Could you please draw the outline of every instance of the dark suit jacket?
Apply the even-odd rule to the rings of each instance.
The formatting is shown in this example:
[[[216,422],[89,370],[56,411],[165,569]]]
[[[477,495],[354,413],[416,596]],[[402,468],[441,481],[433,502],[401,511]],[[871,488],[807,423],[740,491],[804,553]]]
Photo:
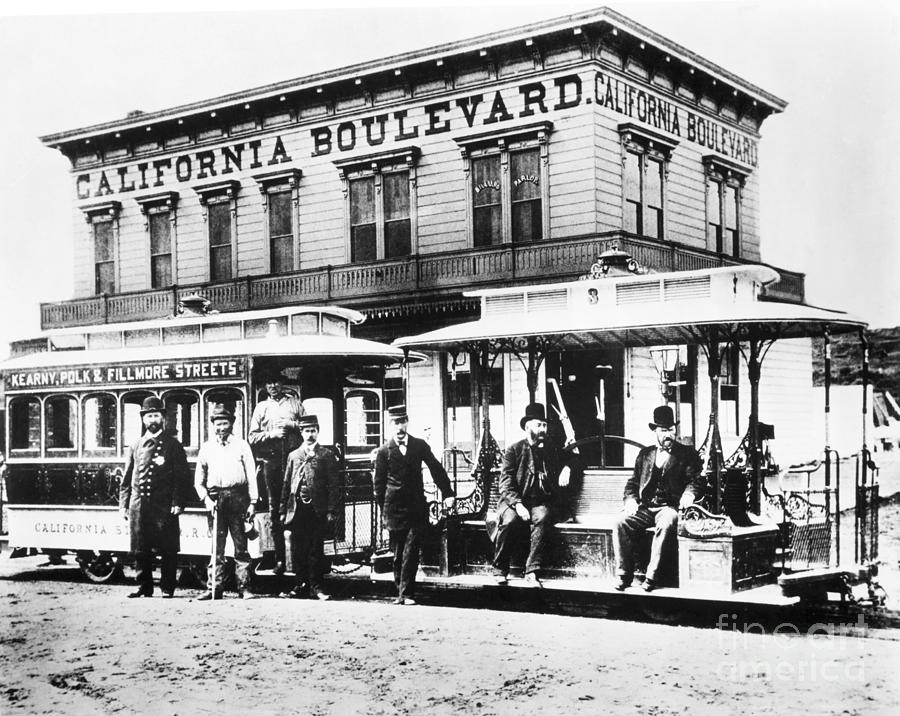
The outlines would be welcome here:
[[[157,549],[162,552],[177,552],[180,548],[179,522],[177,516],[171,514],[171,507],[183,508],[193,483],[183,447],[173,436],[163,431],[153,445],[143,448],[144,435],[128,451],[126,466],[119,493],[120,508],[129,509],[131,545],[132,552],[143,552]]]
[[[702,462],[698,453],[691,447],[675,442],[672,446],[670,457],[661,474],[662,484],[666,494],[666,504],[677,509],[682,494],[687,490],[693,497],[695,501],[704,495],[705,483],[701,474]],[[641,450],[636,460],[633,474],[626,484],[624,492],[624,499],[633,498],[640,504],[651,500],[654,495],[644,494],[645,488],[651,477],[656,455],[656,446],[648,446]]]
[[[516,503],[523,502],[528,509],[534,506],[524,497],[528,495],[536,479],[532,449],[527,440],[523,439],[508,446],[504,452],[498,488],[499,496],[497,507],[498,515],[507,507],[514,508]],[[567,465],[571,468],[576,467],[576,459],[573,453],[565,453],[545,441],[544,453],[545,469],[549,494],[548,503],[555,500],[556,495],[559,491],[558,480],[561,469]]]
[[[289,454],[285,471],[281,500],[281,514],[282,524],[287,525],[293,522],[297,509],[301,480],[305,479],[310,490],[313,510],[321,517],[335,512],[338,506],[340,487],[338,468],[338,460],[330,449],[317,444],[313,456],[307,456],[305,448],[301,446]]]
[[[374,487],[376,502],[383,511],[385,526],[390,530],[399,530],[427,523],[428,510],[424,492],[422,465],[427,465],[433,481],[440,490],[443,497],[455,495],[444,467],[434,456],[427,442],[409,435],[407,439],[407,453],[403,455],[394,439],[389,440],[377,450],[375,462]]]

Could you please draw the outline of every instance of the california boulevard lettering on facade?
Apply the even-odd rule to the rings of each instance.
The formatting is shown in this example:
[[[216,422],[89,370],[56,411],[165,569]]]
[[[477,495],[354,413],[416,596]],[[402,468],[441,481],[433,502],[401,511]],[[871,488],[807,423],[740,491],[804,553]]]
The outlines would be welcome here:
[[[238,379],[244,376],[243,363],[237,360],[205,360],[139,364],[128,364],[98,368],[67,368],[48,370],[37,370],[18,372],[10,371],[4,378],[7,389],[74,386],[88,386],[104,384],[133,383],[157,381],[174,381],[228,379]]]

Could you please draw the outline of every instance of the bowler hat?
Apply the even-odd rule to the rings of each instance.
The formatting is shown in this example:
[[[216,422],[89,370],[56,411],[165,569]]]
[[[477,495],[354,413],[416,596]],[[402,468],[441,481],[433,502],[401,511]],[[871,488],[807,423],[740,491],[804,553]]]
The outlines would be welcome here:
[[[155,412],[164,413],[165,411],[163,403],[157,396],[150,396],[144,399],[140,412],[141,416],[151,412]]]
[[[397,422],[408,421],[408,415],[406,405],[396,405],[398,406],[389,407],[387,412],[390,420]]]
[[[546,410],[544,405],[540,403],[531,403],[526,407],[524,416],[520,419],[520,428],[524,429],[526,423],[530,420],[538,420],[546,422]]]
[[[315,427],[316,429],[320,428],[317,416],[313,414],[302,415],[298,420],[298,425],[300,429],[311,427]]]
[[[669,406],[665,405],[666,406],[660,406],[654,409],[652,422],[649,423],[650,430],[654,430],[658,427],[667,429],[673,427],[676,423],[673,411]]]
[[[210,422],[214,422],[218,419],[226,419],[233,423],[235,420],[235,415],[223,405],[216,405],[211,412],[210,417]]]

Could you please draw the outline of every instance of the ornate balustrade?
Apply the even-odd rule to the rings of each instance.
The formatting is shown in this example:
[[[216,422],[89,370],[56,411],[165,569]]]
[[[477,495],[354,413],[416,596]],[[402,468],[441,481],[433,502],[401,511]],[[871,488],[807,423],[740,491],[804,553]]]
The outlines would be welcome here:
[[[220,312],[290,304],[336,302],[361,308],[381,305],[392,296],[419,293],[430,296],[456,294],[469,288],[530,282],[568,280],[584,275],[600,253],[614,244],[644,265],[660,271],[691,270],[749,262],[718,255],[698,248],[637,236],[619,231],[547,241],[412,255],[404,258],[308,269],[281,275],[247,276],[224,282],[176,286],[170,289],[134,292],[41,304],[42,329],[149,319],[174,314],[180,297],[190,293],[201,293]],[[780,270],[781,279],[765,289],[765,295],[776,300],[802,302],[804,298],[804,278],[802,274]]]

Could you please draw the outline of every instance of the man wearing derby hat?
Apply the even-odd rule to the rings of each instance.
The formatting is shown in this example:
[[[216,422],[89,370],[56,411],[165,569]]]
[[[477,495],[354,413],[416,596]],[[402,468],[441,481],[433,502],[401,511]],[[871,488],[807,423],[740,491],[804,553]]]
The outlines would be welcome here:
[[[261,466],[267,495],[276,562],[275,574],[284,573],[285,548],[283,531],[280,521],[280,503],[287,456],[301,444],[300,418],[306,413],[299,399],[285,392],[284,387],[286,376],[275,368],[268,368],[260,373],[259,380],[265,384],[268,397],[255,406],[249,425],[248,439]]]
[[[153,596],[153,549],[161,554],[161,575],[160,586],[164,597],[173,597],[175,587],[178,552],[180,548],[179,516],[183,510],[190,484],[190,473],[183,447],[175,438],[164,430],[164,405],[158,397],[150,396],[143,401],[140,413],[144,431],[136,443],[129,448],[124,475],[120,486],[119,501],[124,518],[129,521],[131,547],[136,565],[137,591],[129,594],[129,598]]]
[[[234,414],[223,406],[215,405],[211,411],[210,420],[214,433],[199,449],[193,486],[209,513],[208,519],[214,542],[209,568],[209,591],[198,599],[207,600],[221,597],[225,559],[224,554],[226,535],[230,531],[234,548],[236,586],[239,598],[252,598],[248,590],[250,557],[247,547],[247,536],[244,528],[245,520],[253,520],[258,494],[254,459],[249,443],[233,434]]]
[[[294,560],[295,585],[288,596],[294,599],[309,595],[324,601],[330,598],[323,588],[324,558],[323,543],[328,527],[333,527],[337,514],[340,487],[337,458],[332,451],[318,443],[319,423],[316,415],[305,415],[298,420],[303,443],[288,456],[284,479],[280,519],[290,538]]]
[[[415,580],[418,568],[420,546],[428,525],[428,506],[425,498],[422,470],[423,464],[428,467],[432,480],[441,491],[446,509],[450,509],[456,500],[446,472],[425,441],[408,434],[408,417],[405,405],[388,408],[388,416],[394,435],[376,451],[374,481],[375,499],[382,512],[385,526],[389,530],[393,561],[394,580],[399,594],[394,603],[402,605],[414,605]]]
[[[567,486],[576,458],[573,453],[565,454],[547,442],[547,423],[545,406],[539,402],[527,405],[519,426],[525,433],[525,437],[509,446],[504,453],[499,483],[498,518],[493,567],[494,577],[499,585],[507,582],[514,533],[524,523],[530,527],[529,551],[525,566],[525,583],[529,586],[539,587],[548,530],[552,524],[552,510],[555,494],[559,488]]]
[[[633,474],[626,484],[624,492],[624,514],[618,521],[614,536],[618,567],[618,582],[615,589],[622,591],[631,585],[634,568],[633,544],[648,527],[654,528],[651,553],[642,587],[647,593],[656,588],[662,555],[676,537],[678,510],[686,508],[703,495],[704,483],[701,473],[702,464],[699,454],[692,448],[675,441],[675,417],[669,405],[655,408],[649,427],[655,432],[656,444],[641,449],[636,460]]]

